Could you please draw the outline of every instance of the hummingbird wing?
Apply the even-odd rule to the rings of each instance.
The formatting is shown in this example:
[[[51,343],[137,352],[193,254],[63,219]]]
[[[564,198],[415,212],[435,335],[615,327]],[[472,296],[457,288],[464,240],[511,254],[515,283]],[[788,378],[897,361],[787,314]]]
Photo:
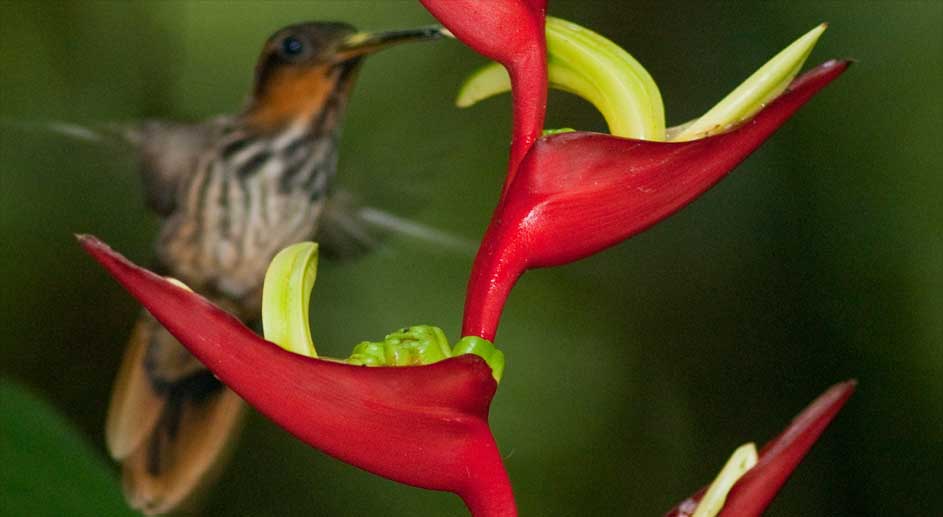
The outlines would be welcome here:
[[[343,190],[338,190],[329,196],[325,204],[314,240],[318,242],[321,250],[326,256],[339,259],[348,259],[360,256],[378,247],[387,235],[393,234],[407,237],[430,244],[440,249],[471,256],[476,252],[476,242],[392,213],[387,211],[360,203],[352,194]]]
[[[191,495],[213,480],[237,433],[232,431],[241,422],[245,407],[240,398],[221,383],[180,345],[161,325],[145,312],[137,323],[117,378],[106,421],[106,441],[113,458],[122,461],[124,489],[127,499],[132,506],[146,514],[152,515],[166,513],[192,501]]]
[[[126,126],[122,133],[125,139],[135,146],[141,162],[141,174],[148,206],[159,215],[164,216],[170,215],[175,209],[177,191],[181,180],[196,170],[201,157],[206,151],[232,124],[232,117],[218,117],[203,123],[192,124],[158,121],[148,121],[132,126]]]
[[[175,207],[176,192],[181,180],[195,170],[202,153],[226,131],[232,127],[233,117],[220,116],[201,123],[186,123],[152,120],[125,123],[115,122],[87,125],[55,120],[44,122],[10,121],[0,118],[0,127],[10,127],[30,131],[39,131],[59,135],[73,140],[117,150],[138,156],[146,200],[150,208],[159,215],[168,217]]]

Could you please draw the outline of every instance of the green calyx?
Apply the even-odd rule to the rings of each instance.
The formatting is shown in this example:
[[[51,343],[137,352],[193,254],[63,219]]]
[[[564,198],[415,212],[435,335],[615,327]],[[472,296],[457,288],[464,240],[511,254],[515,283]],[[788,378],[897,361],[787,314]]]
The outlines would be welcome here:
[[[546,24],[548,63],[548,81],[551,87],[578,95],[593,104],[603,116],[612,134],[619,137],[661,141],[684,141],[697,139],[726,131],[749,119],[784,91],[800,70],[827,25],[821,24],[802,36],[766,63],[703,116],[679,127],[666,128],[663,103],[659,90],[648,72],[630,54],[608,39],[588,29],[564,20],[548,17]],[[492,63],[480,68],[471,74],[460,89],[455,103],[460,107],[468,107],[484,99],[510,90],[510,81],[506,72],[498,63]]]
[[[465,336],[456,343],[452,350],[453,357],[465,354],[474,354],[484,359],[492,371],[493,376],[497,382],[500,382],[505,368],[505,360],[504,353],[496,348],[494,344],[489,341],[479,337],[473,336]]]
[[[559,128],[557,129],[544,129],[542,132],[542,136],[547,136],[571,132],[575,132],[575,130],[571,128]]]
[[[318,245],[313,242],[303,242],[289,246],[278,253],[269,265],[263,285],[262,317],[264,338],[289,351],[310,357],[318,357],[309,326],[309,304],[311,292],[315,283],[318,258]],[[495,381],[500,381],[504,368],[504,354],[489,341],[476,337],[463,337],[454,347],[450,347],[444,332],[438,327],[426,325],[417,325],[401,329],[388,335],[380,342],[362,342],[355,347],[351,355],[345,362],[353,365],[376,366],[405,366],[426,365],[463,354],[473,354],[483,358],[491,368]]]
[[[387,335],[382,342],[362,342],[355,346],[351,355],[346,361],[348,364],[368,366],[405,366],[428,365],[452,357],[465,354],[473,354],[482,358],[489,366],[496,381],[500,381],[504,368],[504,354],[489,341],[476,337],[463,337],[454,347],[450,347],[443,331],[438,327],[426,325],[418,325],[402,329]]]

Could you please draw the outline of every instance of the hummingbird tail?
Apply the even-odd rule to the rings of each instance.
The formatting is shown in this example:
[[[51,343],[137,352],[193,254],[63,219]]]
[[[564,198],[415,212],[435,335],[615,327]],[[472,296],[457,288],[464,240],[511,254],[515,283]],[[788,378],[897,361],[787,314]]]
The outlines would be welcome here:
[[[106,422],[106,441],[113,458],[122,462],[125,495],[131,506],[148,515],[164,514],[194,503],[202,490],[214,480],[225,463],[245,412],[245,406],[238,396],[223,385],[179,344],[158,322],[145,312],[136,325],[115,384]]]

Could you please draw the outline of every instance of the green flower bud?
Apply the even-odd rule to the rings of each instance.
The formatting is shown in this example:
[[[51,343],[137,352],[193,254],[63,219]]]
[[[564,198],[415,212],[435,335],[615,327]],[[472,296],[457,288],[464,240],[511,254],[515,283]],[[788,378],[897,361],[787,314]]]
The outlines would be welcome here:
[[[422,365],[429,364],[451,357],[451,353],[447,339],[443,331],[437,327],[426,325],[417,325],[394,332],[386,336],[383,342],[386,364],[392,366]]]

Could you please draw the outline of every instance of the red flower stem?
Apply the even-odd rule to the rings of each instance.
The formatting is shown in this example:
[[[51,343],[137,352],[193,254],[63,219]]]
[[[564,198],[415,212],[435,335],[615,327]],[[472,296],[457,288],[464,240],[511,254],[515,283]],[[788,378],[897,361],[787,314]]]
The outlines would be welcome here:
[[[519,259],[526,254],[527,245],[523,238],[518,238],[509,232],[502,232],[497,229],[504,227],[499,222],[493,219],[483,239],[472,268],[466,291],[462,336],[478,336],[493,343],[505,303],[513,287],[526,268],[526,262]],[[495,219],[501,213],[499,209],[495,214]]]
[[[540,40],[533,43],[540,45],[540,49],[523,54],[507,66],[512,85],[513,113],[513,126],[512,141],[509,156],[508,170],[502,190],[499,203],[503,201],[524,157],[542,133],[546,109],[548,86],[546,47],[543,16],[541,17],[540,30]]]

